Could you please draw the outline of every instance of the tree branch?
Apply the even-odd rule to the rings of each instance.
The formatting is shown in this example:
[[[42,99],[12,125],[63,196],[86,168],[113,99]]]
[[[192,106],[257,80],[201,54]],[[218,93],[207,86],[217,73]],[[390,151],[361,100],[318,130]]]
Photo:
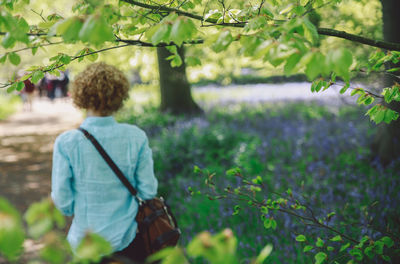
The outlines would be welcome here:
[[[77,59],[94,54],[102,52],[113,49],[120,48],[124,47],[131,46],[131,44],[123,44],[125,45],[120,45],[106,48],[91,52],[86,53],[82,55],[76,56],[71,58],[71,62]],[[64,66],[66,64],[62,64],[58,65],[55,65],[55,67],[49,68],[48,69],[41,71],[45,73],[48,72],[55,70]],[[0,88],[4,88],[9,86],[12,85],[12,81],[11,83],[0,84]]]
[[[27,36],[48,36],[48,34],[46,33],[26,33]],[[5,35],[9,32],[0,32],[0,35]],[[53,37],[59,37],[57,36],[50,36]]]
[[[176,45],[176,44],[172,42],[170,43],[160,43],[156,45],[151,44],[153,43],[145,42],[140,40],[136,40],[120,39],[119,38],[115,41],[119,42],[126,43],[130,45],[133,45],[145,47],[161,47],[172,46]],[[200,39],[199,40],[195,40],[186,42],[183,42],[183,44],[190,44],[188,45],[196,44],[200,44],[204,43],[204,40]]]
[[[149,9],[156,10],[164,11],[169,12],[175,12],[180,15],[192,18],[198,20],[203,21],[203,17],[199,15],[183,11],[178,9],[165,6],[161,5],[157,6],[158,5],[151,5],[143,3],[133,0],[122,0],[120,1],[125,2],[132,5],[138,6]],[[206,22],[215,23],[218,21],[215,19],[207,18],[209,19],[205,20]]]
[[[337,30],[325,28],[318,28],[317,31],[321,35],[331,36],[348,40],[366,45],[380,48],[395,51],[400,51],[400,43],[396,43],[373,39],[360,36]],[[143,3],[133,0],[120,0],[132,5],[139,6],[145,8],[154,10],[158,10],[168,12],[175,12],[180,15],[192,18],[197,20],[211,23],[215,25],[229,26],[236,27],[244,27],[246,24],[246,22],[240,23],[228,23],[218,24],[216,19],[209,18],[204,20],[203,16],[187,12],[177,9],[169,7],[163,6],[151,5]]]
[[[372,39],[352,34],[342,31],[332,29],[324,28],[318,28],[317,30],[320,35],[332,36],[356,42],[370,46],[376,47],[389,50],[396,51],[400,51],[400,43],[389,42],[385,41]]]
[[[37,48],[47,46],[60,44],[65,42],[61,41],[58,41],[60,42],[52,42],[41,45],[36,46],[32,46],[19,49],[13,51],[9,51],[4,54],[8,54],[14,52],[14,53],[30,49],[35,48]]]

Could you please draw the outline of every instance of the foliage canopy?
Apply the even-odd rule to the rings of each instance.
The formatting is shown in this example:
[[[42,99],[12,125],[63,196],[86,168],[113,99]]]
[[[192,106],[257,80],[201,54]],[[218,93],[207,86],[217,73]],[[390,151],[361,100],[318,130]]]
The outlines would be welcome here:
[[[0,2],[1,7],[0,26],[1,44],[7,51],[0,55],[0,63],[10,62],[15,65],[20,64],[21,58],[18,52],[29,48],[34,56],[39,48],[50,45],[72,44],[78,46],[75,54],[60,53],[50,57],[50,64],[45,66],[34,65],[25,69],[26,74],[21,77],[12,76],[8,82],[0,85],[9,92],[23,89],[22,81],[29,78],[36,84],[47,72],[56,75],[73,61],[81,61],[86,58],[93,61],[97,59],[99,52],[129,46],[157,47],[166,46],[172,54],[168,58],[173,67],[181,65],[182,60],[177,51],[177,47],[184,45],[207,45],[216,53],[224,53],[233,42],[240,42],[240,54],[251,58],[265,61],[276,67],[283,65],[284,73],[288,75],[303,71],[313,83],[311,90],[315,92],[323,91],[335,84],[342,85],[341,94],[351,89],[353,95],[357,95],[359,104],[369,105],[375,103],[376,99],[387,102],[400,101],[400,87],[396,84],[387,88],[380,94],[360,88],[350,86],[351,73],[362,71],[369,73],[375,71],[384,72],[391,75],[398,73],[399,68],[384,68],[389,63],[397,64],[400,59],[400,44],[387,42],[318,26],[318,11],[328,5],[338,4],[342,0],[303,0],[243,1],[221,0],[217,1],[187,0],[166,1],[104,0],[100,1],[84,0],[74,1],[71,10],[66,10],[66,14],[39,14],[43,22],[33,24],[19,14],[29,7],[29,0],[8,0]],[[324,52],[319,48],[320,36],[332,36],[349,40],[353,42],[376,47],[376,51],[371,54],[367,62],[355,58],[350,50],[344,47]],[[367,113],[373,121],[389,123],[399,117],[399,113],[378,102]],[[186,65],[196,65],[201,63],[200,58],[187,57]],[[345,82],[337,82],[337,76]]]

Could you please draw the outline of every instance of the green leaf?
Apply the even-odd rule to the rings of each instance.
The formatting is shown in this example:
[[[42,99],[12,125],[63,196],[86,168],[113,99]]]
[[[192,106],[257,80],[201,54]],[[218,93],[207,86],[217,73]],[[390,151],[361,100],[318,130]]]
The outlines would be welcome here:
[[[194,167],[193,172],[196,173],[201,173],[202,172],[201,168],[200,168],[196,165],[194,165]]]
[[[25,86],[23,81],[18,81],[20,82],[16,82],[16,89],[17,91],[21,91]]]
[[[392,122],[393,121],[397,120],[399,117],[399,113],[395,111],[390,109],[386,109],[386,111],[384,121],[388,124]]]
[[[76,250],[76,257],[81,261],[87,262],[90,261],[98,263],[102,257],[111,254],[113,250],[110,244],[104,238],[97,234],[93,233],[87,233],[78,246]]]
[[[341,87],[340,94],[344,94],[348,89],[350,87],[350,83],[348,82],[346,82],[346,83],[343,87],[342,89]]]
[[[87,55],[85,57],[85,58],[92,62],[96,61],[98,58],[98,53],[96,53],[92,53],[96,51],[95,50],[91,48],[87,48],[85,51],[85,54],[87,54],[91,53],[93,54]]]
[[[71,18],[57,22],[50,31],[50,32],[54,31],[59,35],[61,35],[63,39],[67,42],[79,40],[80,39],[79,35],[83,25],[83,23],[80,18],[75,17],[71,17]]]
[[[324,241],[320,238],[318,236],[316,244],[317,247],[323,247],[324,245]]]
[[[376,124],[378,124],[382,122],[385,118],[385,107],[379,107],[374,116],[371,116],[371,117]]]
[[[374,248],[376,253],[380,255],[384,254],[383,253],[384,247],[384,243],[381,241],[376,241],[374,244]]]
[[[171,26],[167,24],[161,24],[158,28],[156,32],[152,35],[151,40],[152,44],[155,45],[159,44],[161,42],[166,42],[168,41],[171,29]]]
[[[320,264],[324,262],[327,258],[327,254],[323,252],[320,252],[318,253],[314,256],[315,262],[316,260],[315,264]]]
[[[272,245],[269,244],[265,246],[261,251],[257,257],[255,263],[260,264],[262,264],[265,260],[271,253],[273,248]]]
[[[389,256],[385,255],[381,255],[381,258],[386,261],[389,262],[391,262],[391,258]]]
[[[5,63],[5,62],[7,58],[7,53],[0,55],[0,62],[1,64]]]
[[[171,30],[170,36],[170,40],[177,44],[179,46],[181,46],[184,41],[191,39],[192,36],[196,33],[197,29],[193,22],[189,19],[185,17],[178,17],[174,23]]]
[[[357,260],[360,261],[363,259],[363,254],[361,250],[357,248],[354,248],[350,250],[349,253],[351,255]]]
[[[235,205],[234,210],[235,211],[231,214],[234,215],[238,215],[241,209],[242,208],[238,205]]]
[[[393,101],[400,101],[400,86],[397,84],[393,85],[395,86],[389,88],[385,88],[381,94],[384,96],[384,100],[388,103],[390,103]]]
[[[333,251],[334,249],[334,247],[330,246],[328,246],[327,249],[329,251]]]
[[[264,228],[268,229],[272,227],[272,219],[270,218],[266,218],[265,220],[264,218],[263,225],[264,223]]]
[[[353,62],[353,58],[352,54],[348,49],[342,48],[340,49],[336,49],[328,53],[328,64],[334,71],[337,75],[342,77],[346,82],[349,81],[350,75],[350,66],[351,66]]]
[[[333,242],[342,241],[342,237],[339,235],[336,236],[330,239],[330,241],[335,241]]]
[[[226,171],[226,175],[229,176],[235,176],[241,174],[241,169],[239,167],[235,167],[235,168],[230,169]]]
[[[319,36],[316,28],[314,24],[310,22],[306,17],[303,22],[304,34],[305,38],[313,44],[316,45],[319,41]]]
[[[31,78],[32,74],[31,73],[29,74],[23,75],[20,79],[20,81],[24,81],[30,78]]]
[[[271,220],[271,226],[273,230],[276,230],[277,224],[276,220],[272,219]]]
[[[53,227],[52,219],[50,217],[46,217],[46,218],[41,219],[31,224],[30,225],[28,230],[30,235],[34,238],[36,239],[40,237],[52,229]]]
[[[32,83],[37,84],[44,76],[45,75],[44,72],[40,71],[35,71],[34,73],[33,71],[32,77],[31,79]]]
[[[7,89],[7,93],[10,93],[16,90],[16,83],[12,83]]]
[[[182,249],[178,247],[167,247],[157,252],[152,255],[147,259],[146,258],[146,263],[158,263],[167,264],[184,263],[188,263],[187,259],[186,258]]]
[[[201,61],[198,57],[188,56],[186,57],[185,58],[185,62],[187,66],[196,66],[201,65]]]
[[[97,14],[95,15],[91,15],[85,22],[79,32],[79,37],[82,41],[91,43],[95,45],[99,45],[105,42],[114,40],[113,29],[112,31],[111,25],[109,25],[103,16]]]
[[[301,242],[305,242],[306,241],[306,237],[303,235],[299,235],[296,237],[296,241]]]
[[[5,36],[4,36],[2,41],[2,45],[5,49],[12,48],[15,44],[16,41],[14,37],[12,37],[12,36],[8,31]]]
[[[211,47],[213,50],[213,51],[218,53],[219,52],[226,50],[233,40],[233,38],[229,30],[223,30],[218,36],[217,40],[213,43]]]
[[[313,80],[319,75],[322,73],[325,66],[325,57],[319,52],[312,54],[312,56],[311,60],[307,63],[305,72],[309,80]]]
[[[8,56],[9,60],[12,64],[17,65],[19,64],[21,60],[20,56],[16,53],[14,52],[12,52],[8,54]]]
[[[313,82],[311,86],[311,92],[319,92],[322,88],[324,84],[325,83],[326,83],[325,81],[321,80],[317,80]]]
[[[351,244],[349,243],[345,243],[347,244],[342,245],[339,251],[340,252],[341,252],[347,249]]]
[[[389,237],[387,236],[383,237],[379,240],[383,242],[386,247],[391,248],[394,244],[393,240]]]
[[[183,259],[178,259],[174,256],[179,254],[184,255],[183,254],[182,250],[178,247],[167,247],[157,252],[150,256],[149,257],[146,261],[146,262],[153,263],[171,264],[176,263],[187,263],[187,261],[184,256],[183,257]],[[158,262],[158,261],[162,261],[163,262]]]
[[[311,245],[307,245],[303,248],[303,252],[307,252],[313,249],[314,247]]]
[[[171,64],[172,67],[178,67],[182,65],[182,60],[179,54],[175,54],[177,55],[174,55],[172,59],[170,64]]]
[[[360,88],[357,88],[353,89],[353,90],[350,95],[353,96],[357,94],[360,94],[361,95],[365,93],[364,89]]]
[[[302,54],[298,53],[294,53],[288,58],[286,63],[284,67],[284,72],[287,76],[292,74],[296,66],[299,62],[302,57]]]
[[[22,252],[23,250],[23,244],[25,237],[22,224],[21,217],[17,210],[6,200],[0,196],[0,254],[10,261],[15,261]]]
[[[45,241],[47,242],[44,247],[40,250],[40,256],[46,263],[59,264],[67,263],[66,259],[68,254],[72,254],[67,250],[68,248],[66,241],[61,238],[52,232],[52,233],[48,235],[45,237]]]
[[[32,50],[31,48],[32,55],[35,55],[37,53],[38,49],[38,47],[32,47]]]
[[[365,248],[364,253],[368,258],[372,259],[375,255],[374,251],[373,250],[373,246],[369,246]]]
[[[263,206],[261,208],[261,212],[264,214],[268,214],[269,210],[267,207]]]
[[[393,72],[400,71],[400,67],[396,67],[398,68],[392,68],[387,70],[387,72]]]
[[[71,61],[71,57],[69,55],[63,54],[62,54],[59,59],[61,63],[65,64],[69,64]]]

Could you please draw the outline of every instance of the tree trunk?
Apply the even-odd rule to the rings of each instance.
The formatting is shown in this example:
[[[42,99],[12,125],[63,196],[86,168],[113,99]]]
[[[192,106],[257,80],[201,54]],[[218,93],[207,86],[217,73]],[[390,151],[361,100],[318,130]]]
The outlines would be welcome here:
[[[160,82],[161,98],[161,111],[167,111],[176,115],[182,114],[187,115],[194,115],[201,114],[203,111],[194,101],[191,94],[191,88],[186,76],[186,68],[184,60],[184,46],[178,48],[178,52],[182,59],[182,65],[174,68],[170,65],[170,61],[165,59],[172,54],[164,47],[158,47],[157,50]]]
[[[373,143],[372,150],[377,154],[384,165],[388,165],[392,161],[400,157],[400,118],[396,121],[392,121],[389,125],[383,124],[379,126],[377,135]],[[392,42],[400,43],[400,32],[399,28],[400,24],[400,15],[397,13],[400,9],[400,0],[381,0],[382,6],[384,40]],[[385,75],[384,80],[384,87],[391,87],[396,81],[399,82],[399,79],[391,75]],[[400,102],[393,102],[387,106],[400,113]],[[390,67],[394,67],[394,65],[386,65]]]

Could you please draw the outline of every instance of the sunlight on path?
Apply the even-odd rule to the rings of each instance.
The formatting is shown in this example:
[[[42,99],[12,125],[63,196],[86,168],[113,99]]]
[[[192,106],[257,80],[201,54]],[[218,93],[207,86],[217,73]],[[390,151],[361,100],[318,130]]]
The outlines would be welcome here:
[[[0,195],[4,196],[8,199],[22,212],[27,209],[27,206],[31,203],[49,195],[50,191],[50,183],[52,152],[54,142],[57,135],[66,130],[76,128],[82,121],[83,117],[80,111],[75,108],[69,100],[57,100],[53,102],[46,99],[35,98],[32,111],[21,111],[13,115],[7,120],[0,123]]]
[[[6,136],[30,134],[53,134],[59,132],[78,126],[81,122],[83,118],[82,113],[74,107],[69,99],[59,99],[52,102],[46,99],[35,98],[33,105],[33,109],[31,112],[27,111],[21,111],[15,114],[5,121],[0,123],[0,136]]]

